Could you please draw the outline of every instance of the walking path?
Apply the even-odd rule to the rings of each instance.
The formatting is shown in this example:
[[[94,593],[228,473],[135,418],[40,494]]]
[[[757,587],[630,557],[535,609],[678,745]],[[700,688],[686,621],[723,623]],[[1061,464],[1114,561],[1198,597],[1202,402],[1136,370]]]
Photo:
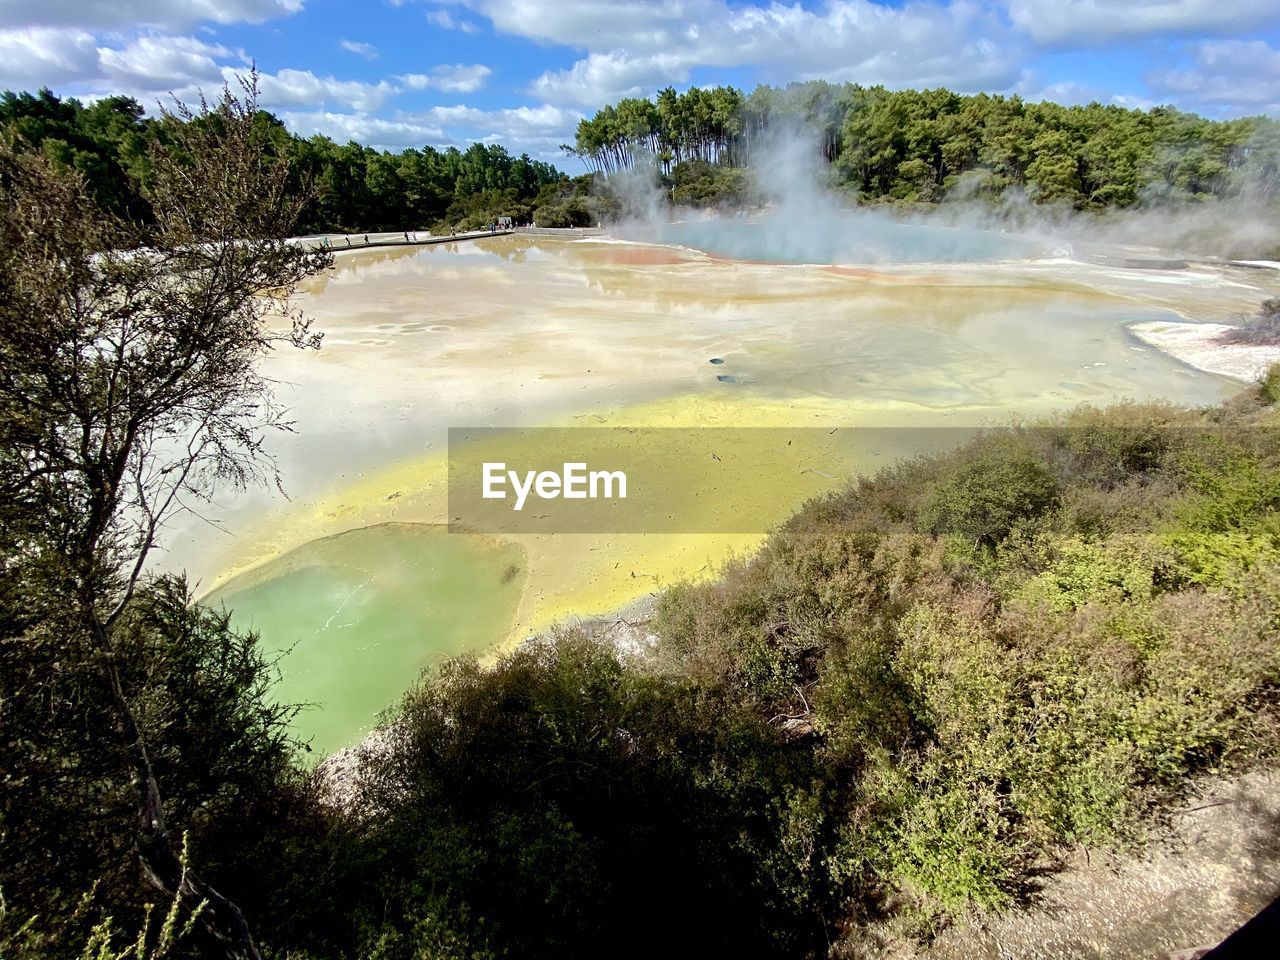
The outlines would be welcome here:
[[[295,242],[308,244],[314,247],[327,245],[335,251],[392,246],[420,246],[516,234],[525,234],[543,236],[582,237],[599,235],[601,231],[597,228],[554,228],[517,227],[497,230],[477,230],[448,235],[436,235],[426,231],[410,231],[349,234],[324,234],[295,238]]]

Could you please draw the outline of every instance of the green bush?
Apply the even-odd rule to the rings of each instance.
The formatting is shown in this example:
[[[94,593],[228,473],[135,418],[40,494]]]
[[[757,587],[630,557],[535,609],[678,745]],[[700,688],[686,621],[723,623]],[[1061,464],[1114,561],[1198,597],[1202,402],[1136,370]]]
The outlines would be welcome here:
[[[905,463],[809,504],[774,533],[755,557],[732,564],[718,581],[668,590],[656,626],[667,670],[695,670],[702,681],[746,692],[763,715],[807,717],[815,772],[829,781],[826,794],[837,829],[826,834],[826,872],[851,918],[903,894],[923,918],[1013,902],[1032,863],[1042,863],[1064,844],[1121,845],[1137,842],[1151,809],[1172,800],[1191,776],[1273,752],[1280,648],[1280,557],[1276,548],[1280,447],[1246,404],[1199,413],[1158,405],[1126,404],[1111,410],[1080,410],[1050,422],[985,435],[953,453]],[[749,667],[764,660],[767,677]]]
[[[1099,542],[1087,542],[1078,537],[1065,537],[1055,542],[1046,569],[1023,584],[1014,596],[1034,603],[1044,603],[1058,611],[1074,610],[1087,604],[1141,603],[1153,597],[1175,563],[1175,555],[1154,537],[1121,534]]]
[[[681,930],[681,945],[694,953],[724,948],[754,956],[806,951],[822,933],[812,908],[815,866],[805,851],[825,816],[820,802],[808,795],[808,767],[775,728],[724,692],[689,681],[628,670],[611,650],[580,635],[564,634],[554,643],[527,644],[487,670],[470,661],[454,661],[407,698],[396,718],[396,749],[368,766],[362,806],[380,813],[362,834],[349,894],[382,919],[372,930],[383,957],[410,957],[424,922],[437,939],[518,957],[596,957],[607,954],[645,955],[670,943],[671,930]],[[664,919],[661,924],[635,924],[637,903]],[[452,946],[440,956],[468,956]]]
[[[1269,366],[1259,380],[1259,396],[1264,405],[1272,406],[1280,404],[1280,362]]]
[[[298,832],[307,829],[310,798],[287,725],[294,708],[277,703],[270,689],[276,670],[254,636],[232,630],[227,613],[194,605],[182,578],[165,577],[145,582],[119,625],[122,683],[149,744],[152,763],[165,784],[165,809],[170,829],[190,835],[192,863],[222,891],[242,898],[259,918],[279,904],[275,870],[268,874],[261,866],[277,863]],[[83,915],[112,918],[113,929],[140,929],[155,892],[139,875],[135,834],[137,800],[119,770],[125,763],[115,743],[92,738],[91,730],[105,727],[103,677],[90,661],[44,666],[52,680],[44,684],[15,681],[39,675],[32,667],[50,652],[43,633],[51,625],[0,638],[0,662],[5,678],[15,678],[3,697],[0,763],[6,778],[0,797],[0,885],[10,918],[36,916],[31,933],[46,937],[45,956],[73,955],[83,944],[83,924],[62,922],[75,914],[84,890],[93,891]]]
[[[1008,536],[1018,522],[1041,515],[1058,501],[1055,478],[1035,452],[1017,438],[998,437],[979,444],[961,454],[961,461],[933,486],[921,510],[919,521],[923,529],[940,536],[953,535],[966,543],[982,546],[993,546]]]
[[[681,205],[727,209],[736,209],[757,201],[752,176],[747,170],[716,165],[697,159],[685,161],[675,166],[672,176],[672,200]]]

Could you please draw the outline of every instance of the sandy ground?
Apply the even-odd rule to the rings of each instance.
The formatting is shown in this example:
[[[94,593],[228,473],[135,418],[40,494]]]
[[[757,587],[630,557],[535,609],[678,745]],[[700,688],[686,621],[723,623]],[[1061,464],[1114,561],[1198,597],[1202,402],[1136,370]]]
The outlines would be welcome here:
[[[1265,345],[1222,343],[1221,336],[1233,327],[1227,324],[1176,322],[1150,322],[1132,325],[1129,330],[1139,339],[1198,369],[1247,382],[1255,382],[1271,364],[1280,362],[1280,345]]]
[[[977,915],[944,930],[929,947],[892,940],[859,955],[889,960],[1152,960],[1192,948],[1215,945],[1280,894],[1280,770],[1272,767],[1224,780],[1206,782],[1169,820],[1145,849],[1129,856],[1075,853],[1062,871],[1047,877],[1029,907],[1002,915]]]

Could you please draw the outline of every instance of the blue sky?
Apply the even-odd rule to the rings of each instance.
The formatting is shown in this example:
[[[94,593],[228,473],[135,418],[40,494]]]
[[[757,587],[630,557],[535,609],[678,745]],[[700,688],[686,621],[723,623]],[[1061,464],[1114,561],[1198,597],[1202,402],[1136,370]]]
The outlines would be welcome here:
[[[171,92],[187,100],[258,63],[263,104],[301,134],[319,133],[388,148],[495,141],[577,172],[559,150],[583,115],[624,95],[650,96],[658,87],[730,83],[742,87],[815,78],[902,87],[947,86],[966,93],[982,90],[1069,102],[1098,101],[1145,107],[1165,102],[1212,116],[1280,113],[1280,0],[827,0],[821,3],[718,0],[67,0],[0,0],[0,88],[53,90],[83,97],[126,92],[150,108]]]

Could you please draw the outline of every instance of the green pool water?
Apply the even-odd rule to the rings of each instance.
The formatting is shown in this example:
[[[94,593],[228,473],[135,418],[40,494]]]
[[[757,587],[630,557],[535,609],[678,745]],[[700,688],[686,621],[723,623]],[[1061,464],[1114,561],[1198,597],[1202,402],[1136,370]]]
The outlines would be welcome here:
[[[238,628],[259,631],[266,649],[283,657],[275,694],[281,702],[306,704],[295,721],[295,732],[318,753],[328,753],[357,741],[375,723],[378,713],[396,702],[422,670],[450,656],[481,650],[504,639],[514,616],[525,574],[523,554],[519,547],[417,524],[382,524],[315,541],[230,582],[206,599],[211,604],[225,604]]]

